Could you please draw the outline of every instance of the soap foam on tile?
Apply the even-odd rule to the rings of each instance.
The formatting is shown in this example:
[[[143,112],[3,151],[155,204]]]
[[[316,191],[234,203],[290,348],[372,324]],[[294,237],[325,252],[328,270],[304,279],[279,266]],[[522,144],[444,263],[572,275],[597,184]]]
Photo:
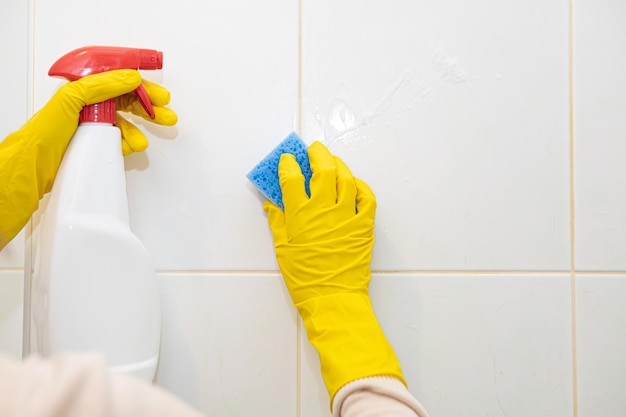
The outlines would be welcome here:
[[[281,142],[262,160],[249,172],[246,176],[266,198],[284,210],[282,198],[282,193],[279,182],[278,171],[278,165],[282,154],[287,153],[294,155],[300,167],[305,178],[305,190],[310,197],[309,181],[312,175],[308,157],[307,144],[294,132]]]

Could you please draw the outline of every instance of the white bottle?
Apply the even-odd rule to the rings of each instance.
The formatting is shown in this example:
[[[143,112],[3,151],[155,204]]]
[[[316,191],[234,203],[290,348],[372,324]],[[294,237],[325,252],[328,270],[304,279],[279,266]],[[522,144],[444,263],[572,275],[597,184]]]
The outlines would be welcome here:
[[[108,122],[81,122],[67,149],[53,186],[46,210],[43,217],[37,251],[39,260],[33,274],[32,311],[39,353],[45,356],[63,352],[101,352],[111,370],[129,373],[149,381],[153,380],[158,362],[161,324],[159,297],[154,268],[147,250],[130,229],[120,130]]]
[[[35,310],[41,317],[35,317],[44,355],[73,351],[84,352],[95,351],[103,353],[111,370],[128,372],[147,380],[153,379],[158,361],[161,323],[159,297],[154,268],[147,250],[129,228],[126,182],[119,129],[109,124],[88,122],[80,124],[66,152],[55,181],[41,227],[39,252],[40,262],[34,281],[33,304],[44,308]]]
[[[64,352],[98,352],[103,354],[111,370],[129,373],[152,382],[158,365],[161,326],[160,301],[154,268],[147,250],[130,229],[120,130],[115,126],[116,102],[112,99],[86,107],[81,111],[79,125],[66,151],[54,183],[41,223],[35,265],[32,276],[31,311],[36,348],[30,350],[46,356]],[[50,76],[60,76],[72,81],[93,73],[117,69],[162,69],[162,52],[156,50],[105,46],[89,46],[74,50],[57,60],[49,70]],[[140,85],[135,91],[145,110],[153,118],[154,113],[145,89]]]

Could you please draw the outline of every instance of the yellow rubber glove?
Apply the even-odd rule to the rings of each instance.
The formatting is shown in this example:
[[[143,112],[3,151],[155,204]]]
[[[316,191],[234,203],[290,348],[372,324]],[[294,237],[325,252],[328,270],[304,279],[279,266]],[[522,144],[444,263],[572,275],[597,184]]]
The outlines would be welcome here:
[[[332,402],[337,391],[344,385],[356,379],[373,376],[393,376],[406,384],[398,361],[375,316],[368,293],[371,272],[370,265],[374,240],[375,196],[366,183],[355,178],[342,160],[333,156],[323,144],[316,142],[309,147],[308,153],[313,174],[310,182],[311,198],[306,195],[303,176],[294,155],[282,154],[279,165],[279,178],[283,195],[284,211],[269,201],[264,203],[273,237],[278,263],[293,302],[302,317],[309,341],[319,353],[323,378]]]
[[[116,107],[118,111],[129,112],[139,116],[151,122],[167,126],[172,126],[176,124],[178,120],[176,113],[170,109],[165,107],[170,101],[170,94],[168,90],[161,86],[147,80],[140,81],[148,94],[155,113],[155,118],[153,119],[148,115],[134,93],[125,94],[116,98]],[[148,141],[145,135],[136,127],[118,113],[116,117],[116,125],[120,128],[122,135],[122,149],[125,156],[135,152],[142,152],[148,147]]]
[[[174,125],[177,121],[177,116],[172,110],[162,107],[169,103],[169,92],[161,86],[147,81],[142,82],[154,106],[156,119],[150,119],[132,92],[142,83],[141,75],[136,70],[117,70],[87,76],[62,86],[42,109],[31,117],[19,130],[11,134],[0,143],[0,250],[25,226],[32,213],[37,209],[39,201],[51,188],[66,148],[78,125],[79,113],[84,106],[117,97],[116,102],[118,110],[134,113],[153,122],[164,125]],[[122,132],[123,140],[122,146],[124,154],[144,150],[148,143],[144,134],[136,127],[118,115],[117,123]]]

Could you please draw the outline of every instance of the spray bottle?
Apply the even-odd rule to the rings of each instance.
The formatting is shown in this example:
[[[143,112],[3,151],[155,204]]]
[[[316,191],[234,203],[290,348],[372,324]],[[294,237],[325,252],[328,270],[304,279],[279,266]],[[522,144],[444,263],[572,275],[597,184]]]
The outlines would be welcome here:
[[[115,125],[115,100],[108,101],[84,107],[80,115],[79,125],[64,155],[43,216],[33,276],[32,311],[37,353],[46,356],[61,352],[101,352],[112,371],[127,372],[146,380],[153,380],[158,362],[161,324],[159,297],[154,268],[147,250],[130,229],[124,166],[121,145],[121,132]],[[162,69],[162,52],[153,50],[102,46],[91,46],[72,51],[55,62],[49,70],[49,75],[64,77],[71,81],[90,74],[117,69]],[[154,118],[154,112],[145,89],[141,85],[135,92],[148,114]]]

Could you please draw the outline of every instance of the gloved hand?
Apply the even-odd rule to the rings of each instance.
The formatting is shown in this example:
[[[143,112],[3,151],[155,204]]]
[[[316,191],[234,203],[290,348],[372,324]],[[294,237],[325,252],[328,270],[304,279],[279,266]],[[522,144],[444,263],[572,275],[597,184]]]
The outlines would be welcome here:
[[[174,125],[177,121],[177,116],[172,110],[162,107],[169,103],[169,91],[158,85],[144,80],[143,83],[154,107],[156,118],[150,119],[132,92],[142,83],[141,75],[135,70],[115,70],[102,73],[90,75],[62,86],[42,109],[31,117],[19,130],[11,134],[0,143],[0,226],[0,250],[4,247],[24,226],[37,207],[42,196],[50,190],[66,148],[78,125],[79,113],[84,106],[117,97],[116,102],[118,110],[132,112],[153,122],[164,125]],[[141,131],[118,115],[117,123],[122,132],[124,155],[147,148],[147,139]]]
[[[129,93],[116,97],[116,107],[118,111],[129,112],[139,116],[151,122],[167,126],[174,126],[177,122],[177,114],[170,109],[163,106],[169,105],[170,99],[170,92],[162,86],[143,79],[141,82],[149,96],[155,113],[155,118],[153,119],[148,115],[134,93]],[[116,125],[120,128],[122,135],[122,149],[124,155],[128,155],[134,152],[140,152],[146,150],[148,143],[146,136],[136,127],[118,113],[116,117]]]
[[[405,383],[399,363],[374,314],[368,292],[371,272],[370,265],[374,240],[375,196],[366,183],[355,178],[342,160],[332,155],[322,143],[314,142],[308,150],[312,174],[310,185],[311,198],[306,195],[303,176],[294,155],[282,154],[279,165],[279,178],[283,195],[284,211],[269,201],[264,202],[264,206],[273,235],[277,261],[294,304],[300,312],[309,340],[319,353],[323,378],[332,402],[337,391],[350,381],[371,376],[393,376]]]

